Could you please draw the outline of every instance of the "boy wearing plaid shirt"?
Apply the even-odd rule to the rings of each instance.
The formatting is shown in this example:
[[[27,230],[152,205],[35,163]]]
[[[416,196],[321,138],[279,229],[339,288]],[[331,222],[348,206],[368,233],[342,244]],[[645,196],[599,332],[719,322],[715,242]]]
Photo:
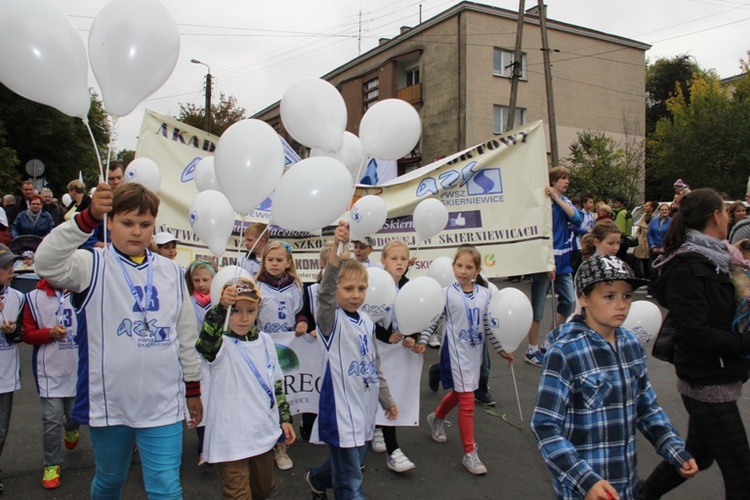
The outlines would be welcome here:
[[[645,351],[633,333],[621,327],[630,309],[633,288],[645,284],[645,280],[638,279],[627,265],[615,256],[593,256],[583,263],[574,281],[583,312],[549,334],[551,347],[546,355],[531,427],[544,458],[553,475],[553,485],[557,499],[579,498],[608,500],[637,499],[636,430],[640,430],[660,455],[671,462],[684,477],[691,477],[698,472],[697,465],[659,404],[648,379]]]

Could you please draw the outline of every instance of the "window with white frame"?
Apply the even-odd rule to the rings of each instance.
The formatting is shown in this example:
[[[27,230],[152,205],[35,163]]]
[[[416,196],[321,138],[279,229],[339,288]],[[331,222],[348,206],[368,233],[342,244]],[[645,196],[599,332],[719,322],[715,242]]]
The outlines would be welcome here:
[[[511,78],[513,74],[514,51],[495,47],[493,55],[493,75],[507,78]],[[521,63],[521,79],[526,79],[525,68],[526,70],[526,54],[522,52]]]
[[[493,134],[501,134],[507,132],[507,127],[509,112],[509,107],[502,105],[493,105]],[[514,128],[526,123],[526,109],[517,107],[515,111],[514,124]]]
[[[406,80],[406,86],[414,85],[420,83],[420,71],[418,67],[410,69],[405,72]]]
[[[364,83],[363,88],[363,108],[365,112],[368,109],[378,101],[379,97],[379,78],[374,78]]]

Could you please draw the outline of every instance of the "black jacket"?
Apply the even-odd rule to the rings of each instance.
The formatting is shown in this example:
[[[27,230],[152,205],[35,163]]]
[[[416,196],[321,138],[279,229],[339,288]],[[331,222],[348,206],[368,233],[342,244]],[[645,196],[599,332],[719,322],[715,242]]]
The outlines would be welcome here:
[[[740,335],[732,331],[731,325],[736,309],[733,286],[728,275],[720,272],[704,256],[697,253],[685,253],[676,256],[662,268],[662,272],[655,285],[654,294],[661,305],[669,310],[678,333],[676,337],[674,362],[679,379],[694,385],[714,385],[747,380],[750,364],[740,356],[750,354],[750,335]]]

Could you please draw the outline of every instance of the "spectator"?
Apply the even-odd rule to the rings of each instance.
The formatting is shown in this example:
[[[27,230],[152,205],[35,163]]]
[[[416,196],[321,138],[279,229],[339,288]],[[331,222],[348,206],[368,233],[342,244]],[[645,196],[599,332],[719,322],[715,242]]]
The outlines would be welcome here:
[[[658,206],[658,203],[654,201],[647,201],[644,206],[644,213],[639,222],[636,230],[636,234],[638,242],[638,246],[634,250],[635,264],[634,269],[638,277],[643,278],[649,278],[649,266],[650,248],[647,237],[649,225]]]
[[[71,197],[72,201],[66,208],[66,212],[64,216],[64,220],[67,221],[71,219],[75,213],[83,211],[91,205],[91,197],[86,192],[86,186],[81,180],[73,180],[68,183],[67,187],[68,193]]]
[[[51,215],[55,226],[59,225],[63,220],[63,213],[61,208],[55,200],[53,196],[53,192],[48,188],[43,188],[40,192],[43,202],[43,210]]]
[[[50,214],[42,210],[43,204],[42,197],[37,194],[33,194],[28,209],[18,214],[11,226],[11,236],[14,238],[25,235],[32,235],[42,237],[47,236],[54,226],[54,222]]]
[[[675,193],[680,195],[683,196],[690,192],[690,187],[681,179],[677,179],[673,185]]]
[[[556,166],[549,170],[549,186],[545,187],[545,194],[552,199],[553,244],[555,263],[555,271],[531,274],[531,290],[533,314],[533,321],[528,334],[529,344],[524,360],[528,363],[541,368],[543,357],[537,345],[541,321],[543,317],[546,300],[546,295],[553,280],[555,287],[554,291],[558,294],[557,311],[557,324],[562,324],[573,311],[575,296],[573,287],[572,264],[572,234],[568,224],[578,225],[583,219],[582,213],[573,206],[564,194],[568,190],[570,173],[566,167]]]
[[[603,202],[602,202],[597,206],[596,216],[596,220],[602,220],[607,219],[612,220],[612,211],[610,206]]]
[[[111,186],[113,191],[118,187],[124,183],[124,176],[121,162],[120,162],[110,164],[108,170],[107,183]],[[82,246],[82,248],[93,247],[104,247],[105,227],[104,221],[102,224],[98,225],[89,238]],[[107,241],[110,241],[108,231],[107,233]]]
[[[5,207],[6,212],[9,224],[12,226],[13,223],[18,214],[28,209],[32,194],[35,194],[34,185],[31,180],[26,180],[22,182],[21,187],[22,198],[20,199],[12,205]]]
[[[728,210],[730,219],[728,227],[728,231],[731,232],[732,228],[738,223],[743,220],[747,218],[747,208],[742,201],[735,201],[730,205]]]
[[[14,195],[10,194],[7,194],[3,196],[2,201],[2,206],[5,210],[7,208],[6,207],[14,205],[16,203],[16,199]]]
[[[632,236],[632,230],[633,222],[632,215],[625,205],[627,199],[623,196],[619,195],[612,198],[612,212],[615,223],[621,230],[624,238]],[[617,257],[627,262],[627,251],[630,245],[621,244]]]
[[[123,184],[124,180],[124,175],[123,171],[122,164],[118,162],[114,163],[111,163],[108,168],[109,172],[108,171],[107,181],[113,190]]]

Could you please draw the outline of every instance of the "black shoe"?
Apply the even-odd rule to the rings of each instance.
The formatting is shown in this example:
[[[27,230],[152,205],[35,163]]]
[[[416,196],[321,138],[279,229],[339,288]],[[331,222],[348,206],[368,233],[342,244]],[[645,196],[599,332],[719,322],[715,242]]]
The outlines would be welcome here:
[[[429,386],[432,392],[437,392],[439,389],[440,378],[439,375],[439,370],[433,368],[440,366],[436,364],[432,364],[429,369]]]
[[[496,406],[496,401],[492,397],[490,393],[481,393],[475,392],[475,401],[486,406]]]
[[[303,476],[304,481],[310,489],[312,496],[312,500],[327,500],[327,495],[325,491],[320,491],[314,488],[310,480],[310,471],[307,471]]]

